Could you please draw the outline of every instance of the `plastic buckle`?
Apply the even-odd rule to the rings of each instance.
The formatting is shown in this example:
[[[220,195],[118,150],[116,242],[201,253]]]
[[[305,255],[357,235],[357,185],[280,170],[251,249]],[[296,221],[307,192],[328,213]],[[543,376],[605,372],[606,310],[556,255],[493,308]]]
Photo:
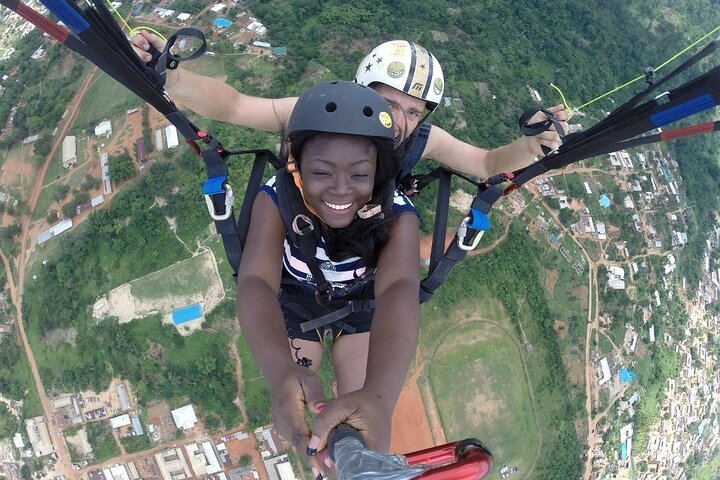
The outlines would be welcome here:
[[[471,216],[468,216],[463,219],[458,229],[457,238],[458,236],[457,247],[464,251],[470,251],[476,248],[484,234],[490,227],[490,222],[488,216],[482,212],[473,208],[471,211]],[[469,240],[469,244],[465,242],[468,232],[468,228],[476,231]]]
[[[221,177],[214,177],[207,180],[203,187],[204,196],[209,213],[212,219],[216,221],[220,221],[228,219],[232,213],[235,201],[235,197],[233,189],[227,182],[227,176]],[[222,214],[217,213],[212,197],[214,195],[220,194],[225,193],[225,212]]]
[[[325,306],[329,305],[333,297],[333,288],[331,284],[325,281],[325,284],[317,286],[315,292],[315,298],[318,305]]]

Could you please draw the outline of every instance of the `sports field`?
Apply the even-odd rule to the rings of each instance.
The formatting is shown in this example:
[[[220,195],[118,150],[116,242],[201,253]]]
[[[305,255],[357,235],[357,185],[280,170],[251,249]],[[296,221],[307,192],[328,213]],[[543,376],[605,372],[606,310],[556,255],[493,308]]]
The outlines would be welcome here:
[[[204,311],[210,311],[224,296],[224,288],[219,277],[212,252],[208,251],[189,259],[132,281],[109,292],[108,299],[109,314],[118,317],[120,324],[153,313],[168,314],[173,310],[184,307],[192,303],[202,303]]]
[[[446,437],[449,441],[472,437],[480,439],[493,453],[496,467],[489,478],[500,478],[499,469],[505,466],[518,468],[518,478],[522,478],[534,464],[538,445],[538,434],[535,417],[519,347],[511,333],[499,324],[491,321],[475,320],[455,327],[441,340],[432,357],[429,378]]]

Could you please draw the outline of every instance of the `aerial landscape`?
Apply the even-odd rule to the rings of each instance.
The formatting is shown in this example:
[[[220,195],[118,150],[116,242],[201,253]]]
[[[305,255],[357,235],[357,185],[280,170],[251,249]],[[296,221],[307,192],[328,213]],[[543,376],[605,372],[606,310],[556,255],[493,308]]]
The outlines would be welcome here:
[[[273,426],[270,391],[236,317],[236,277],[203,195],[206,167],[170,120],[94,65],[6,7],[0,7],[0,328],[0,479],[118,479],[309,480],[317,475]],[[471,437],[480,439],[495,457],[488,479],[720,479],[720,140],[714,133],[607,152],[537,176],[496,203],[490,212],[491,227],[421,309],[418,345],[392,419],[391,453],[406,453]],[[567,104],[570,132],[586,130],[652,82],[648,65],[661,76],[720,36],[720,4],[715,0],[513,1],[356,2],[293,0],[134,0],[111,4],[129,28],[148,28],[168,36],[184,26],[200,29],[207,37],[207,53],[181,64],[184,70],[219,79],[243,93],[265,97],[290,97],[323,80],[352,80],[361,59],[377,44],[400,37],[425,46],[443,65],[446,85],[441,103],[428,120],[464,141],[490,149],[519,137],[518,119],[526,108]],[[205,118],[178,103],[186,116],[232,150],[278,149],[281,135]],[[421,278],[429,265],[437,184],[411,198],[420,215]],[[476,193],[463,182],[453,181],[446,237],[452,240]],[[228,176],[240,203],[252,171],[252,155],[231,156]],[[720,64],[716,51],[667,85],[669,89]],[[318,370],[326,396],[332,399],[335,376],[329,361]],[[690,123],[716,121],[717,109],[708,109]],[[53,19],[40,1],[25,4]],[[438,164],[431,161],[413,171],[428,171]]]

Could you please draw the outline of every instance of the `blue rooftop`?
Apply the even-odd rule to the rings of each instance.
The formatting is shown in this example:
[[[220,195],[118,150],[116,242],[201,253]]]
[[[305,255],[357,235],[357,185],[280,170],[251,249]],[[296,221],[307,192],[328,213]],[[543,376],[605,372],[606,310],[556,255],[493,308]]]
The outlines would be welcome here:
[[[174,325],[179,325],[202,317],[202,312],[200,304],[195,304],[190,306],[177,310],[172,313],[172,317]]]
[[[635,380],[635,373],[632,371],[624,367],[619,369],[619,373],[620,379],[622,384],[625,384],[631,381]]]
[[[232,23],[230,20],[222,18],[217,18],[213,23],[214,26],[221,28],[228,28]]]
[[[599,202],[602,208],[609,208],[611,205],[611,201],[609,197],[604,194],[600,196]]]

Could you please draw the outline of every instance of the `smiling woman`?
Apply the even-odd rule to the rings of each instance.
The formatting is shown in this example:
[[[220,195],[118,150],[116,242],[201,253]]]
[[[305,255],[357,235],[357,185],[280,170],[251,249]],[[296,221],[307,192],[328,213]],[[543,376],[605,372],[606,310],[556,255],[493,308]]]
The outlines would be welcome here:
[[[383,452],[388,449],[392,413],[404,381],[415,346],[419,322],[418,217],[413,205],[394,188],[399,165],[393,146],[395,131],[387,102],[375,90],[350,82],[328,82],[310,88],[299,98],[288,123],[283,152],[287,165],[262,188],[256,199],[238,277],[237,313],[252,352],[269,385],[276,427],[287,440],[308,453],[315,477],[324,467],[313,456],[324,447],[328,430],[342,422],[351,424],[364,435],[370,447]],[[327,404],[317,372],[323,357],[323,343],[327,337],[333,340],[332,355],[339,397]],[[306,421],[306,405],[316,416],[311,433]]]

